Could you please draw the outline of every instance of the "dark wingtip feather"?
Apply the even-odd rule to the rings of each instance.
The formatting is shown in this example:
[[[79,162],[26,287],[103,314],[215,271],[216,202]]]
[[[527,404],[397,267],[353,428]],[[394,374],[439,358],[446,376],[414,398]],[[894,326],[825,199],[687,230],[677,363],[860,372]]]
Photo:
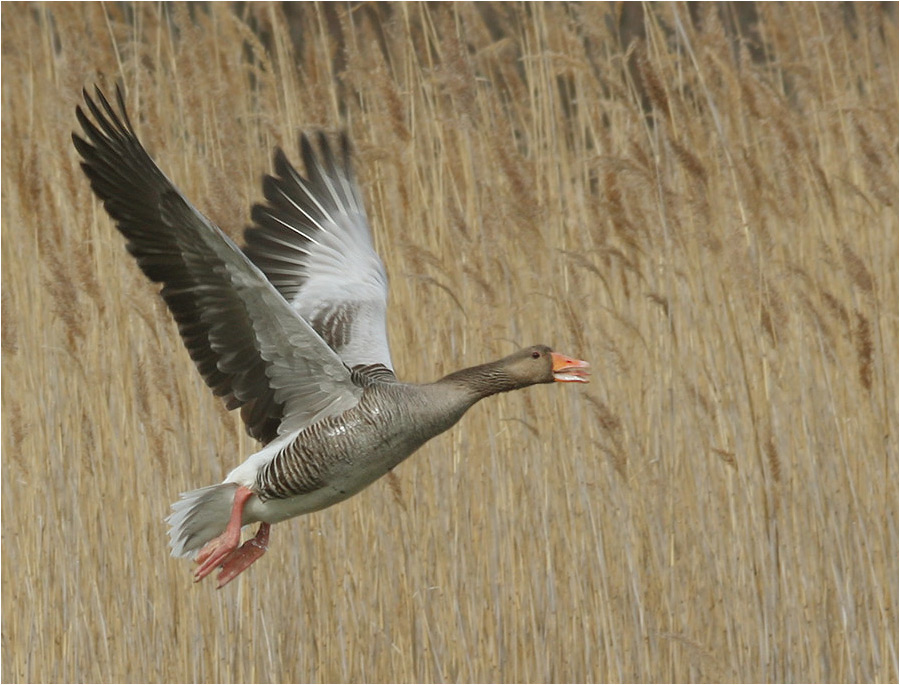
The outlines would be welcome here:
[[[252,326],[238,318],[226,323],[234,329],[228,333],[234,338],[225,352],[213,348],[212,338],[221,339],[224,324],[205,320],[203,310],[220,305],[205,294],[211,290],[219,297],[234,299],[230,283],[222,280],[219,273],[208,267],[217,257],[207,251],[194,249],[195,264],[185,259],[183,241],[199,231],[207,230],[206,225],[151,159],[139,141],[127,112],[123,88],[116,83],[115,107],[98,86],[82,88],[83,102],[74,109],[81,131],[72,131],[73,145],[82,159],[81,166],[94,192],[126,240],[126,247],[149,280],[164,283],[161,293],[177,323],[184,342],[201,375],[215,394],[224,397],[229,409],[251,402],[261,407],[252,415],[256,423],[247,425],[248,432],[257,439],[269,440],[276,434],[271,425],[279,423],[283,407],[275,403],[267,384],[263,360],[255,358]]]
[[[306,133],[302,133],[300,139],[300,146],[301,158],[303,159],[307,172],[315,165],[315,154],[311,143]]]
[[[327,155],[330,150],[330,145],[326,134],[322,129],[317,132],[318,143],[320,150],[323,155]]]
[[[277,175],[283,178],[291,177],[292,173],[297,174],[293,166],[292,166],[283,150],[279,147],[277,147],[274,152],[274,170]]]
[[[87,152],[92,149],[89,143],[82,138],[74,131],[71,134],[73,144],[79,154],[84,157]]]
[[[350,178],[352,178],[352,166],[351,162],[352,154],[352,146],[347,129],[343,129],[340,134],[341,155],[345,174]]]
[[[116,88],[116,98],[120,113],[127,130],[134,135],[134,130],[129,117],[125,103],[123,91],[120,84],[117,81]]]

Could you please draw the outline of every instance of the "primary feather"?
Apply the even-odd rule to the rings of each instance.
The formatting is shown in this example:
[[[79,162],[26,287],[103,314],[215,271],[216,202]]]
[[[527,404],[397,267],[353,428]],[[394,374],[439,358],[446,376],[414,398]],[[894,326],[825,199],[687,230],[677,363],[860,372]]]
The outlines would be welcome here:
[[[275,175],[263,179],[266,203],[255,206],[243,251],[185,198],[153,162],[138,140],[117,89],[117,112],[97,88],[94,97],[83,93],[89,116],[78,106],[76,114],[84,135],[72,134],[85,174],[148,279],[163,284],[160,293],[176,319],[185,346],[207,384],[232,409],[239,407],[248,432],[264,445],[228,474],[223,483],[183,494],[168,518],[172,550],[175,556],[197,555],[196,581],[220,566],[219,587],[232,580],[265,552],[271,524],[338,503],[384,475],[431,438],[454,425],[470,406],[486,396],[538,383],[587,381],[587,364],[536,345],[495,362],[466,369],[429,384],[400,383],[394,375],[386,334],[387,280],[382,261],[376,252],[351,167],[348,139],[342,135],[338,159],[324,134],[318,135],[318,155],[305,134],[299,144],[308,177],[299,175],[280,149],[275,152]],[[261,522],[256,536],[239,547],[242,525]]]

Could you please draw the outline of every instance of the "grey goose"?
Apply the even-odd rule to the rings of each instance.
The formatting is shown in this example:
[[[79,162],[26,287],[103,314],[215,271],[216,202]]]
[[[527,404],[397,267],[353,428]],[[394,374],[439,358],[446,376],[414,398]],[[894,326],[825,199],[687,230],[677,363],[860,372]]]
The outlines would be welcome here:
[[[160,293],[176,321],[185,346],[205,382],[230,410],[239,408],[248,433],[263,445],[217,484],[182,494],[167,519],[173,557],[196,557],[195,582],[219,568],[218,588],[228,583],[265,553],[272,524],[343,501],[390,471],[431,438],[452,427],[479,399],[542,382],[588,382],[589,364],[536,344],[497,361],[458,371],[430,384],[399,382],[394,373],[386,335],[387,276],[375,248],[351,166],[349,141],[343,133],[338,155],[323,132],[317,136],[318,155],[306,134],[300,137],[300,151],[308,177],[301,177],[279,148],[274,155],[275,175],[263,177],[265,203],[253,206],[243,250],[191,204],[155,164],[137,138],[118,87],[116,112],[98,87],[93,98],[84,90],[84,103],[94,121],[78,106],[75,113],[84,135],[72,134],[86,176],[146,277],[162,285]],[[241,544],[241,527],[259,522],[257,535]]]

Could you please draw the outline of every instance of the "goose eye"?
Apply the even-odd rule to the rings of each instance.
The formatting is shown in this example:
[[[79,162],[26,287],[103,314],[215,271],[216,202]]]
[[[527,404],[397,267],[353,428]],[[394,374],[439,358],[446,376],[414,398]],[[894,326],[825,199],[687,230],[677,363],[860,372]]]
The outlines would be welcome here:
[[[539,351],[533,351],[531,355],[531,356],[533,359],[537,359],[541,356]]]

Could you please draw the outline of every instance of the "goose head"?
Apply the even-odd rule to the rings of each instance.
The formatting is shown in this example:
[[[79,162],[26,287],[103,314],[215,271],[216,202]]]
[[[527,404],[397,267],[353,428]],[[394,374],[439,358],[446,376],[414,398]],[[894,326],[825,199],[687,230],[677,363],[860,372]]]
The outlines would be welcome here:
[[[589,382],[590,364],[556,352],[546,345],[536,345],[521,350],[496,361],[458,371],[447,376],[439,382],[462,386],[479,398],[537,384],[556,382]]]
[[[499,361],[498,364],[510,377],[524,386],[541,383],[560,382],[589,382],[590,363],[573,358],[554,351],[546,345],[535,345],[519,351]]]

